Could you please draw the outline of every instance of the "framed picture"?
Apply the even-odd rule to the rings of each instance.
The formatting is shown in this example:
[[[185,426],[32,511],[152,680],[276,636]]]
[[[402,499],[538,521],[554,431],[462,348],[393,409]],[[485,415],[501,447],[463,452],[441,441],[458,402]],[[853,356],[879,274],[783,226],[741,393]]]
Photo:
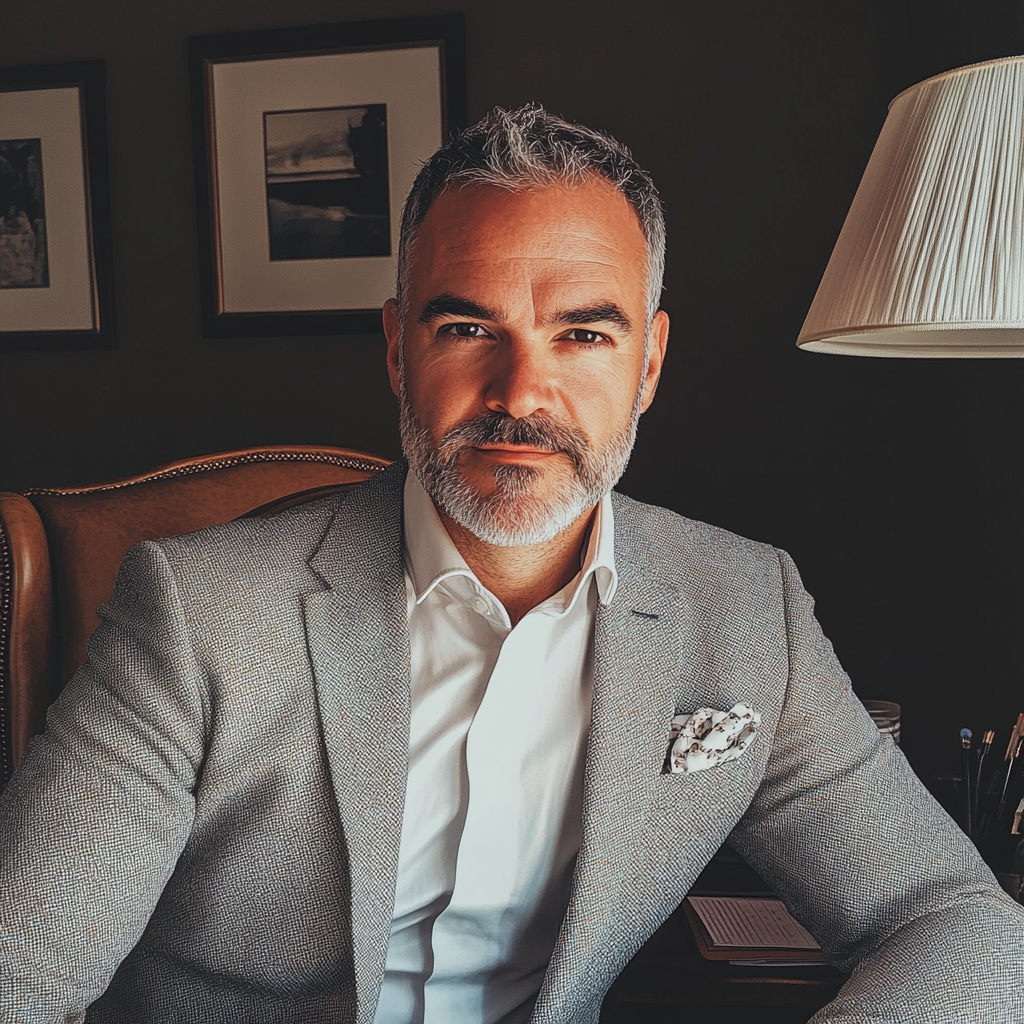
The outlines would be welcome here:
[[[394,293],[400,211],[419,167],[466,118],[464,25],[461,14],[194,37],[189,40],[193,98],[204,337],[379,333],[381,305]]]
[[[54,65],[0,69],[0,349],[71,349],[115,347],[105,105],[105,74],[102,60]]]

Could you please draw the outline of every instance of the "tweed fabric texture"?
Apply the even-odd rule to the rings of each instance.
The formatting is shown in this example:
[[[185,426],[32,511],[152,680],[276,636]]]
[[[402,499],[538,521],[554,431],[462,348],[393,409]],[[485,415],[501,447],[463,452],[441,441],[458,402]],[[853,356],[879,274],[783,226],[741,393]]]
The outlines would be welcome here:
[[[401,542],[402,464],[353,491],[263,520],[243,521],[131,550],[84,665],[60,698],[0,802],[0,1022],[74,1022],[102,1022],[371,1022],[382,975],[393,899],[407,770],[410,679]],[[592,723],[585,763],[583,837],[567,913],[532,1018],[535,1024],[597,1023],[603,996],[625,963],[676,907],[717,847],[728,840],[769,879],[833,961],[854,971],[836,1001],[817,1015],[813,1024],[1024,1022],[1024,911],[1002,894],[974,851],[864,712],[813,617],[812,603],[785,553],[615,495],[617,595],[596,613]],[[743,702],[761,711],[759,737],[739,759],[693,774],[663,774],[667,723],[677,713]]]

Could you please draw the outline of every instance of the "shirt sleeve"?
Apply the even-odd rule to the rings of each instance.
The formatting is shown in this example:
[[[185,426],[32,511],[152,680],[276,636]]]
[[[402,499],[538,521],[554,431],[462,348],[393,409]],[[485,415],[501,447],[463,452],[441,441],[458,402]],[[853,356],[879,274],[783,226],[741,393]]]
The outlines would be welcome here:
[[[1020,1024],[1024,1019],[1024,909],[1004,894],[968,839],[929,794],[894,743],[878,731],[860,703],[813,614],[813,605],[788,554],[780,552],[789,654],[788,689],[765,779],[755,799],[729,841],[756,868],[816,937],[832,963],[853,973],[835,1000],[813,1017],[811,1024],[969,1024]]]
[[[112,600],[100,610],[103,622],[89,641],[89,657],[48,712],[46,733],[34,740],[0,800],[0,1022],[71,1022],[84,1020],[84,1009],[104,991],[116,969],[140,938],[189,835],[194,815],[193,789],[203,754],[205,711],[204,680],[194,657],[174,577],[160,546],[149,541],[130,550],[121,568]]]

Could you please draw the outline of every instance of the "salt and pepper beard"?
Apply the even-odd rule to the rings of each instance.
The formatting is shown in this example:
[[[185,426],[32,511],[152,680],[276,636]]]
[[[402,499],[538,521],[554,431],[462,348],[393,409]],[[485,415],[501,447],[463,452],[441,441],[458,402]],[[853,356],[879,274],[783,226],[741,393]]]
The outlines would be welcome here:
[[[484,543],[502,547],[533,545],[552,539],[593,507],[608,493],[624,472],[634,445],[644,389],[639,386],[628,426],[612,437],[601,452],[595,451],[586,435],[576,427],[562,424],[541,413],[518,419],[494,411],[458,424],[435,443],[428,430],[417,420],[408,394],[403,358],[399,362],[400,431],[403,451],[413,471],[436,506]],[[565,454],[571,466],[571,475],[558,474],[552,495],[542,499],[532,492],[541,475],[533,466],[508,464],[493,466],[494,493],[485,497],[463,478],[460,468],[461,457],[471,448],[488,444],[519,444]]]

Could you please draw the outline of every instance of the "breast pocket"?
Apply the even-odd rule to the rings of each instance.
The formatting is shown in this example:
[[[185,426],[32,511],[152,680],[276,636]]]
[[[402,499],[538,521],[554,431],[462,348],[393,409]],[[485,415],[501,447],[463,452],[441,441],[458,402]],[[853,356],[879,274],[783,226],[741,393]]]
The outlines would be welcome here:
[[[763,777],[764,767],[763,758],[749,756],[750,752],[738,758],[696,772],[682,773],[664,773],[659,775],[653,788],[653,797],[650,810],[652,816],[684,816],[690,819],[726,818],[736,823],[749,806]]]

